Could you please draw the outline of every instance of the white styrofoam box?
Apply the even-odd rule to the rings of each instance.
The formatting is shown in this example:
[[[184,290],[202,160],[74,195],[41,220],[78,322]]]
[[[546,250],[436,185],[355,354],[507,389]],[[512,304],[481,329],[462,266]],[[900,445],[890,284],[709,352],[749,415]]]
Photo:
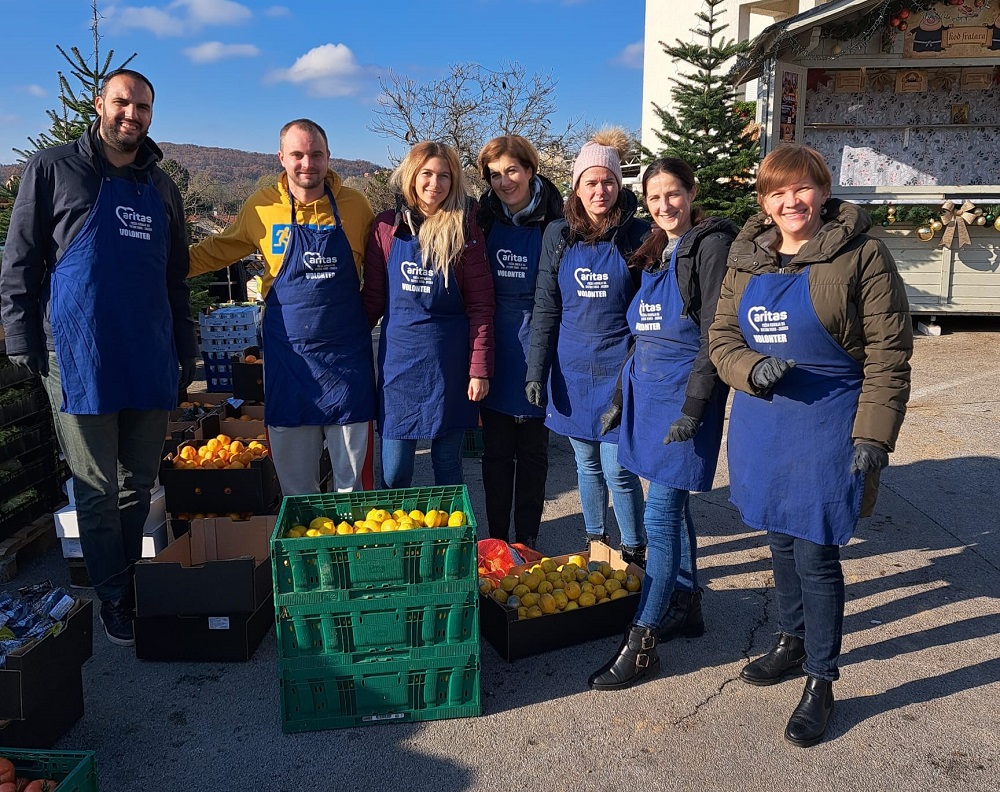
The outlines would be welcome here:
[[[165,548],[168,543],[167,526],[165,522],[155,527],[146,526],[143,537],[142,558],[152,558]],[[61,538],[64,558],[83,558],[83,553],[79,538]]]
[[[79,539],[79,530],[75,506],[71,499],[70,504],[54,513],[54,517],[57,536],[62,539]],[[155,488],[151,493],[151,501],[149,515],[144,525],[144,531],[154,530],[166,521],[166,514],[164,492],[163,488],[157,484]]]
[[[68,499],[68,505],[70,509],[75,509],[75,498],[73,484],[73,478],[69,477],[62,487]],[[158,478],[156,478],[151,492],[154,499],[156,496],[156,492],[160,487]],[[61,455],[60,458],[64,458]]]

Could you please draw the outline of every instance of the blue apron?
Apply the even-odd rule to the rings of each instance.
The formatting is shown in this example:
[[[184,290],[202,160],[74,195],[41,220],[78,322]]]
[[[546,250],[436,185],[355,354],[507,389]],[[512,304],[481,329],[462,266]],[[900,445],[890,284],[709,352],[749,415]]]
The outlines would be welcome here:
[[[683,301],[677,284],[676,267],[678,244],[671,254],[669,268],[652,273],[644,271],[639,290],[628,311],[629,324],[636,341],[635,351],[623,375],[623,412],[617,459],[622,466],[642,477],[666,487],[689,491],[707,491],[712,488],[721,444],[727,389],[721,386],[715,388],[697,433],[691,441],[662,444],[671,422],[680,417],[686,394],[687,383],[700,347],[700,329],[692,319],[685,315]]]
[[[424,267],[418,238],[393,238],[387,268],[386,306],[382,321],[378,360],[379,392],[379,429],[383,438],[399,440],[435,438],[448,433],[476,428],[478,421],[478,404],[468,399],[470,356],[468,319],[453,265],[450,269],[447,286],[443,275]]]
[[[612,242],[603,240],[595,245],[576,244],[566,248],[560,266],[558,281],[562,302],[562,312],[557,345],[549,380],[549,406],[545,424],[553,431],[572,438],[613,443],[618,442],[618,428],[600,437],[600,416],[611,404],[618,376],[628,354],[630,334],[626,313],[635,291],[624,260]]]
[[[169,410],[176,406],[179,371],[172,313],[168,297],[166,272],[170,242],[167,213],[150,175],[144,184],[103,174],[97,200],[81,229],[52,271],[50,313],[54,344],[62,382],[62,412],[79,415],[110,414],[124,409]]]
[[[320,230],[296,222],[295,202],[291,195],[291,222],[289,238],[280,269],[266,295],[263,322],[265,422],[268,426],[339,425],[371,421],[375,414],[374,369],[369,325],[362,306],[359,279],[353,253],[343,228],[330,187],[326,191],[337,226]]]
[[[520,227],[497,222],[492,227],[487,243],[487,253],[493,278],[495,301],[494,330],[496,347],[494,372],[488,394],[482,403],[486,407],[511,416],[538,418],[544,417],[544,410],[529,403],[525,396],[525,386],[534,292],[541,249],[541,229],[537,227]]]
[[[739,307],[740,326],[748,347],[762,354],[796,361],[796,367],[787,371],[767,397],[759,398],[737,391],[732,407],[728,438],[728,452],[732,502],[738,507],[743,520],[749,527],[788,534],[822,545],[845,545],[850,539],[859,519],[863,489],[863,474],[850,472],[853,450],[852,434],[864,370],[829,334],[817,317],[810,298],[807,270],[795,275],[773,273],[753,276],[747,285]]]

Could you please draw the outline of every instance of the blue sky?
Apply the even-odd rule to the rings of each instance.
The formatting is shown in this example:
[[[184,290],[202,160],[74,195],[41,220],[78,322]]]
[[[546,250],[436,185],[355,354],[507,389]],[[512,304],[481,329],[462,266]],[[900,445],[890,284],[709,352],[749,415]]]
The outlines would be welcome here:
[[[331,0],[315,2],[236,0],[117,0],[99,3],[102,52],[115,49],[115,65],[134,51],[139,54],[130,65],[148,75],[157,90],[150,136],[157,140],[269,152],[277,149],[277,131],[285,121],[301,116],[314,118],[328,130],[333,155],[388,163],[387,140],[367,130],[379,90],[378,78],[390,69],[421,82],[443,75],[448,64],[473,61],[494,68],[504,59],[520,62],[529,72],[551,73],[556,79],[557,122],[580,118],[596,126],[612,123],[638,130],[641,119],[643,2],[595,0],[382,0],[378,2]],[[92,52],[89,0],[0,0],[0,29],[4,30],[4,65],[0,90],[0,164],[16,161],[12,147],[25,148],[27,137],[49,129],[45,111],[58,105],[57,71],[67,68],[55,45]]]

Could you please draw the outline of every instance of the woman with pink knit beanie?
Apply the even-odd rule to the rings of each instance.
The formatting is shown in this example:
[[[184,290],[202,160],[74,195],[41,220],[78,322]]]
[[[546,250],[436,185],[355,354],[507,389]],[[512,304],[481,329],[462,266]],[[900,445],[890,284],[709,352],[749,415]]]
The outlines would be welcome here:
[[[536,285],[526,380],[526,394],[530,403],[546,408],[546,426],[569,438],[576,459],[581,505],[587,537],[593,541],[606,540],[606,515],[609,489],[620,533],[623,558],[643,565],[647,540],[642,525],[643,495],[639,477],[617,464],[617,428],[602,436],[601,415],[611,402],[617,379],[629,350],[631,336],[626,314],[642,271],[631,272],[626,263],[649,229],[648,223],[635,217],[638,202],[632,191],[622,188],[621,158],[628,149],[628,138],[621,129],[601,131],[583,147],[573,166],[573,189],[565,204],[565,218],[551,222],[545,230]]]

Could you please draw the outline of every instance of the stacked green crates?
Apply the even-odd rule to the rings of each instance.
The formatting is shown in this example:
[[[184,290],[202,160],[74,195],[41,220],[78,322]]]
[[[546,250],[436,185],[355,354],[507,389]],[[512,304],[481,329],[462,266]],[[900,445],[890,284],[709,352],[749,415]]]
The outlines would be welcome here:
[[[476,539],[476,523],[465,485],[285,497],[271,541],[283,731],[290,733],[392,722],[423,721],[479,715],[481,711]],[[363,520],[372,509],[465,512],[466,525],[455,528],[429,528],[381,533],[285,538],[286,531],[294,525],[308,525],[316,517],[328,517],[336,524]]]
[[[0,747],[0,755],[10,760],[14,765],[17,777],[30,780],[49,779],[56,781],[59,792],[98,792],[97,774],[95,758],[95,753],[91,751],[68,752],[26,750]]]

